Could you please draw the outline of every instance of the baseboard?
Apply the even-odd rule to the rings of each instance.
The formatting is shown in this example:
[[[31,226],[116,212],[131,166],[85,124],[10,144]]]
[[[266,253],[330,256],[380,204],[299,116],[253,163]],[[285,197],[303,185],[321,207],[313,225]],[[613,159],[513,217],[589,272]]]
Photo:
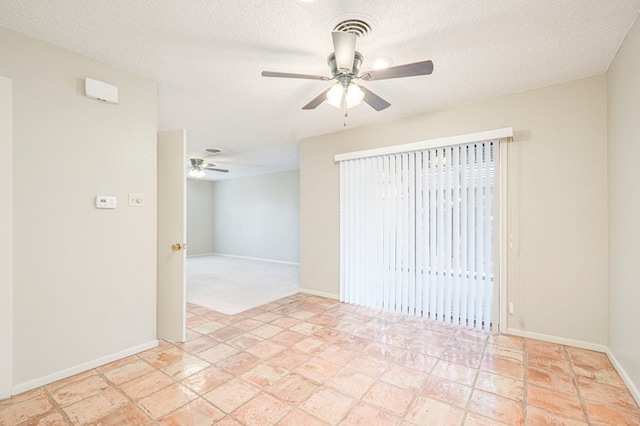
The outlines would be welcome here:
[[[608,349],[606,345],[597,344],[576,340],[544,334],[525,331],[511,328],[507,328],[507,334],[528,338],[559,344],[605,353],[607,353]]]
[[[339,300],[339,295],[321,292],[313,290],[300,288],[299,292],[305,294],[313,295],[327,298],[332,299]]]
[[[623,380],[638,405],[640,406],[640,392],[635,383],[631,379],[625,370],[614,355],[608,347],[606,353],[616,370]]]
[[[199,254],[193,254],[191,255],[187,254],[186,258],[198,257],[211,256],[215,254],[213,253],[201,253]]]
[[[63,379],[92,369],[103,365],[158,346],[158,341],[155,340],[112,354],[51,374],[46,376],[13,386],[12,391],[12,395],[16,395],[23,392]]]
[[[218,253],[211,253],[211,255],[215,255],[218,256],[235,258],[251,260],[255,260],[275,263],[293,265],[299,266],[301,264],[298,262],[293,262],[277,260],[264,258],[253,257],[234,255]]]

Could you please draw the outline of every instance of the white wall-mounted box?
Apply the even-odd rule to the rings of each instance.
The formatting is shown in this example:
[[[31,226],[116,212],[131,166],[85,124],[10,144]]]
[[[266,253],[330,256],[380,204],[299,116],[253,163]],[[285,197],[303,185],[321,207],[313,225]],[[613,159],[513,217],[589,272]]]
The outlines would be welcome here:
[[[114,104],[118,104],[118,87],[109,84],[104,82],[88,78],[86,78],[85,83],[85,89],[86,95],[90,98]]]

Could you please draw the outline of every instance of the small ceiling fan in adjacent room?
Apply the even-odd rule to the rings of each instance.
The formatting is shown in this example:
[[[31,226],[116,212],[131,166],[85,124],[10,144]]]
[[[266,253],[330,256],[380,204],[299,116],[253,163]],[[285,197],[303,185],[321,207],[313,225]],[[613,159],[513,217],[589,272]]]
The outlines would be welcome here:
[[[191,168],[188,174],[190,177],[197,178],[201,178],[206,176],[206,171],[210,171],[226,173],[230,171],[227,169],[216,168],[215,164],[206,162],[201,158],[189,158]]]
[[[328,81],[336,80],[335,84],[325,90],[305,105],[302,109],[311,110],[316,108],[325,101],[329,104],[341,108],[346,109],[359,104],[363,101],[379,112],[387,108],[392,104],[358,83],[362,81],[372,81],[427,75],[433,73],[433,62],[429,60],[370,71],[359,74],[361,65],[363,61],[363,55],[355,50],[357,40],[360,34],[358,30],[347,26],[344,30],[331,32],[334,49],[334,53],[330,54],[327,61],[331,72],[331,77],[303,74],[268,71],[262,71],[261,76],[268,77],[306,79]]]

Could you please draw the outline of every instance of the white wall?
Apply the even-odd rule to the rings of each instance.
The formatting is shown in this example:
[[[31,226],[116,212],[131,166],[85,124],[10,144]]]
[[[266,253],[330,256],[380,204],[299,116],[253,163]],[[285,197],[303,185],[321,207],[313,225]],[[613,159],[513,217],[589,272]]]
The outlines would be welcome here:
[[[298,263],[299,259],[300,217],[299,170],[214,182],[213,199],[213,249],[216,253]]]
[[[541,337],[552,336],[601,348],[607,343],[607,187],[607,142],[606,81],[604,75],[507,96],[485,102],[457,107],[375,125],[307,139],[301,142],[301,290],[336,295],[339,291],[339,214],[336,207],[339,203],[339,166],[333,161],[334,154],[513,126],[516,134],[511,146],[511,185],[513,196],[509,210],[514,234],[514,248],[509,254],[509,273],[508,300],[515,303],[515,313],[507,319],[511,332]]]
[[[191,256],[205,254],[209,254],[213,252],[213,182],[209,181],[193,179],[187,179],[187,256]]]
[[[22,391],[155,344],[156,331],[156,168],[157,95],[155,83],[0,27],[0,74],[13,79],[13,111],[14,281],[13,328],[14,332],[13,369],[14,391]],[[83,95],[83,81],[86,76],[119,86],[120,105],[112,105],[89,99]],[[118,196],[118,207],[114,210],[95,209],[95,195]],[[128,192],[144,194],[144,207],[127,207]]]
[[[5,77],[0,76],[0,399],[10,396],[12,389],[12,342],[13,327],[12,323],[13,313],[13,296],[12,233],[12,170],[12,81]]]
[[[624,372],[628,384],[640,402],[640,275],[637,268],[640,251],[640,58],[640,21],[637,21],[624,42],[607,74],[609,105],[608,195],[609,217],[608,225],[609,231],[609,344],[610,350]]]

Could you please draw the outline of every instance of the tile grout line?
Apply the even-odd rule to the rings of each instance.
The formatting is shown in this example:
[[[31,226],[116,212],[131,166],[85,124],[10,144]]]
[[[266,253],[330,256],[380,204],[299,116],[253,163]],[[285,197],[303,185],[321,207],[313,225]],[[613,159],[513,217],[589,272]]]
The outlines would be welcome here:
[[[481,359],[479,364],[475,371],[474,377],[471,383],[470,388],[471,386],[471,391],[468,398],[465,406],[465,410],[461,425],[465,423],[470,411],[469,412],[469,407],[471,403],[472,397],[476,390],[476,386],[479,376],[481,370],[480,369],[483,360],[486,355],[486,351],[488,342],[488,337],[483,349]]]
[[[46,388],[46,386],[41,386],[41,388],[44,393],[55,408],[55,409],[40,416],[36,418],[41,420],[55,412],[59,412],[68,423],[69,425],[73,424],[67,413]],[[27,424],[34,419],[29,419],[21,424]]]
[[[146,416],[149,421],[156,423],[154,419],[152,419],[148,413],[141,407],[127,394],[124,391],[120,386],[115,384],[115,383],[108,379],[104,373],[96,369],[96,370],[101,377],[114,388],[135,407],[139,410]],[[100,418],[102,418],[112,414],[121,408],[118,408],[113,411]],[[135,378],[131,379],[135,381]],[[99,418],[95,421],[100,420]]]
[[[570,354],[565,345],[562,345],[563,353],[565,354],[565,358],[568,362],[572,380],[576,389],[577,395],[587,424],[591,424],[590,418],[588,412],[586,408],[585,402],[580,389],[579,381],[575,372],[572,358],[571,358]]]

